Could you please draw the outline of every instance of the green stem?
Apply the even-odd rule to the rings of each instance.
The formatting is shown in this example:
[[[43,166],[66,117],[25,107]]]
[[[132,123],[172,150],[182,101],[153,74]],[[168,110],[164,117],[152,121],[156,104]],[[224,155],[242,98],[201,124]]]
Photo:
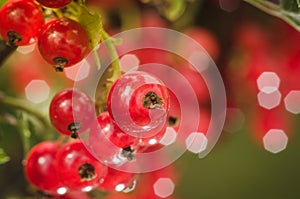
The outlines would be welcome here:
[[[111,59],[111,64],[108,69],[105,72],[100,80],[100,82],[97,89],[96,102],[96,106],[99,114],[105,111],[106,111],[106,104],[108,93],[113,83],[114,82],[120,77],[122,73],[121,73],[119,60],[117,52],[115,48],[115,40],[112,38],[102,29],[101,34],[101,40],[104,41],[109,53],[109,55]]]
[[[112,76],[109,79],[109,81],[114,82],[121,74],[120,65],[118,56],[113,39],[108,35],[108,33],[103,30],[102,33],[101,39],[104,41],[105,41],[105,43],[109,52],[109,54],[112,60],[111,67],[111,69],[113,72]]]
[[[0,67],[2,66],[5,61],[17,48],[17,46],[11,46],[7,45],[7,42],[1,38],[0,39]]]
[[[8,107],[21,110],[27,113],[32,115],[37,118],[46,129],[52,128],[49,122],[45,117],[45,116],[36,110],[37,108],[32,106],[32,105],[27,102],[23,100],[7,96],[6,96],[2,93],[0,93],[0,104],[4,105]]]
[[[278,5],[268,2],[264,0],[245,0],[243,1],[247,2],[252,5],[256,7],[269,14],[277,17],[281,17],[280,7]]]
[[[20,134],[22,139],[24,151],[24,156],[26,156],[26,155],[29,151],[31,147],[30,142],[31,133],[29,129],[28,122],[28,118],[27,114],[23,112],[22,114],[21,112],[21,118],[20,129],[22,132]]]

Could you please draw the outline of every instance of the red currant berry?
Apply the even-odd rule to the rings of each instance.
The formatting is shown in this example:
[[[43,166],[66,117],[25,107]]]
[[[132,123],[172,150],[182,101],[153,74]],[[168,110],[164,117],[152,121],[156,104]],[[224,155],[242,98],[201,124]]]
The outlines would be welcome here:
[[[8,44],[13,46],[16,45],[20,46],[22,45],[26,45],[32,42],[37,33],[39,29],[44,23],[44,17],[42,12],[38,6],[31,0],[10,0],[6,2],[0,10],[0,31],[1,35],[4,39],[8,41]]]
[[[118,151],[120,154],[123,158],[127,158],[129,160],[133,160],[134,158],[133,154],[135,147],[139,141],[136,137],[129,135],[125,133],[116,125],[114,121],[111,117],[108,112],[103,112],[98,116],[97,121],[91,126],[90,131],[89,137],[91,146],[94,151],[98,154],[100,153],[102,156],[106,156],[107,159],[110,156],[118,155]],[[116,153],[112,153],[111,155],[108,155],[104,149],[103,146],[106,142],[109,146],[109,142],[112,144],[116,146]],[[101,146],[98,144],[102,142]],[[107,138],[107,141],[103,140]],[[110,148],[108,145],[107,147]]]
[[[107,174],[104,179],[99,186],[100,189],[104,191],[122,191],[127,187],[131,185],[131,183],[133,183],[135,176],[135,174],[116,170],[112,168],[108,168],[108,170]]]
[[[92,100],[89,96],[82,92],[78,90],[69,89],[65,89],[56,94],[52,100],[50,106],[49,111],[50,119],[53,125],[56,129],[59,132],[66,135],[70,135],[74,138],[77,138],[79,133],[82,133],[90,124],[90,122],[94,120],[94,104]]]
[[[164,85],[158,78],[148,73],[140,71],[127,73],[119,78],[113,85],[109,91],[107,103],[109,112],[116,123],[124,132],[128,133],[140,138],[149,137],[149,133],[153,131],[156,133],[164,127],[169,109],[169,96],[167,88]]]
[[[28,154],[25,160],[24,166],[25,172],[26,177],[30,183],[39,189],[47,193],[54,194],[64,194],[67,190],[62,184],[57,176],[56,163],[55,161],[57,152],[59,147],[56,143],[52,142],[42,142],[33,147]]]
[[[114,121],[111,117],[108,112],[103,112],[105,113],[100,114],[97,119],[98,120],[98,124],[101,131],[100,132],[95,131],[94,134],[95,132],[100,133],[102,133],[113,143],[117,146],[121,148],[126,148],[135,145],[138,141],[138,139],[125,133],[116,125]]]
[[[93,157],[87,150],[80,140],[72,141],[59,149],[56,159],[58,171],[58,175],[63,184],[72,190],[80,190],[85,192],[89,191],[98,186],[103,179],[107,172],[107,167],[102,164]]]
[[[71,66],[79,62],[86,56],[89,51],[89,40],[88,35],[82,25],[77,22],[67,18],[61,18],[53,20],[42,26],[41,30],[38,35],[38,44],[39,50],[44,59],[51,64],[54,65],[57,71],[63,71],[63,68]]]
[[[72,0],[35,0],[43,6],[51,8],[59,8],[63,7],[72,2]]]

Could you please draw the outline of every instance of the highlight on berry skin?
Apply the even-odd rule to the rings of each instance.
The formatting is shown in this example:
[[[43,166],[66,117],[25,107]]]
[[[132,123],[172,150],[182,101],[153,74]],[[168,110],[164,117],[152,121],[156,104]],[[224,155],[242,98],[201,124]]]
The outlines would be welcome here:
[[[77,89],[69,88],[71,89],[65,89],[57,93],[53,98],[50,104],[49,111],[49,116],[52,124],[58,132],[64,135],[67,135],[73,138],[77,138],[79,134],[86,130],[95,117],[95,110],[94,103],[88,95],[81,91]]]

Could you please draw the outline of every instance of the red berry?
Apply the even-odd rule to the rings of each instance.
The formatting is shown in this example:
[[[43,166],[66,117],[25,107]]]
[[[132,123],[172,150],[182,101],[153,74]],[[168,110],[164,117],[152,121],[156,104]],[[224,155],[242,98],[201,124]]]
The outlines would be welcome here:
[[[42,26],[41,30],[38,35],[38,44],[39,50],[44,59],[51,64],[55,66],[57,71],[63,71],[63,68],[71,66],[79,62],[86,56],[89,51],[89,40],[88,35],[82,25],[77,22],[67,18],[61,18],[53,20]]]
[[[115,159],[115,157],[120,156],[120,160],[126,158],[129,160],[133,160],[134,158],[133,153],[137,144],[139,140],[135,137],[125,133],[116,125],[114,121],[111,117],[108,112],[102,112],[98,117],[96,122],[92,124],[90,128],[89,139],[89,143],[92,151],[97,154],[100,154],[100,159],[107,161]],[[101,145],[98,144],[101,143]],[[114,149],[111,148],[114,147]]]
[[[72,142],[68,143],[59,150],[56,159],[58,171],[58,175],[63,184],[72,190],[80,190],[86,192],[91,190],[99,185],[99,184],[106,174],[108,168],[102,164],[93,157],[87,150],[80,140],[77,140]]]
[[[138,139],[123,132],[115,123],[111,117],[108,112],[105,112],[101,114],[97,117],[98,123],[100,130],[99,134],[100,133],[104,134],[109,140],[117,146],[121,148],[126,148],[136,144],[138,141]],[[95,130],[91,130],[91,131],[95,131],[97,132],[96,128]]]
[[[44,17],[42,12],[38,6],[31,0],[11,0],[6,2],[0,10],[0,32],[2,37],[7,40],[10,45],[26,45],[32,42],[37,33],[39,29],[44,23]]]
[[[91,121],[94,120],[94,104],[90,97],[84,93],[78,90],[66,89],[61,91],[55,95],[51,102],[49,111],[50,119],[53,125],[56,129],[59,132],[66,135],[71,135],[71,137],[76,138],[78,134],[83,132],[89,126]]]
[[[116,170],[112,168],[108,168],[108,170],[107,174],[104,179],[101,183],[99,187],[101,190],[106,191],[122,191],[127,187],[134,181],[135,175],[135,174]]]
[[[140,71],[127,73],[119,78],[113,85],[109,92],[107,103],[109,112],[116,123],[124,132],[140,138],[149,137],[155,133],[159,132],[165,125],[165,123],[169,109],[169,97],[168,90],[160,80],[154,76],[148,73]]]
[[[59,8],[63,7],[72,2],[72,0],[35,0],[38,2],[43,6],[51,8]]]
[[[66,188],[64,188],[57,175],[56,164],[55,160],[57,152],[59,147],[56,143],[50,142],[41,142],[32,148],[26,157],[24,166],[25,172],[26,177],[30,183],[39,189],[45,192],[52,194],[56,194],[66,192]]]

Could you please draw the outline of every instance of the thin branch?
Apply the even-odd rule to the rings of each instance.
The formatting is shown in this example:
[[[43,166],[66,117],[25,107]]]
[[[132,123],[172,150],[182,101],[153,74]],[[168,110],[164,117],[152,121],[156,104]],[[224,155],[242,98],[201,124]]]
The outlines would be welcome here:
[[[8,43],[4,40],[0,38],[0,67],[2,66],[4,62],[17,48],[17,46],[10,46],[6,44]]]
[[[32,106],[32,105],[25,101],[24,100],[11,97],[5,95],[4,93],[0,92],[0,104],[4,105],[8,107],[24,111],[29,114],[32,115],[38,119],[41,123],[47,129],[51,128],[51,126],[49,122],[43,114],[37,111],[37,108]]]
[[[256,7],[269,14],[277,17],[281,17],[280,7],[277,5],[273,3],[268,2],[264,0],[243,0],[246,2]]]

